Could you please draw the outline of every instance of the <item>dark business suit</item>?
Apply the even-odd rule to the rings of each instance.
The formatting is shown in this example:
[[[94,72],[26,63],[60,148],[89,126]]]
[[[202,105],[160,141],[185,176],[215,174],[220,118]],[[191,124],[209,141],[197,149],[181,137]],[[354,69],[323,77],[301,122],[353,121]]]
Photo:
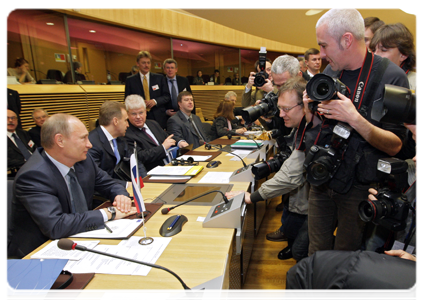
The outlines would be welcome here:
[[[239,125],[239,120],[235,118],[235,119],[231,120],[231,125],[232,129],[230,130],[229,131],[228,125],[228,121],[225,117],[221,116],[219,116],[214,120],[211,128],[211,132],[212,136],[210,137],[212,141],[213,140],[229,134],[229,133],[232,135],[236,135],[236,129],[239,129],[245,127],[241,125]]]
[[[166,108],[170,99],[170,95],[169,91],[168,86],[163,75],[150,72],[149,91],[150,95],[150,99],[155,99],[157,103],[147,114],[147,119],[152,119],[158,122],[162,128],[166,128],[167,123],[166,112]],[[136,74],[131,76],[126,79],[125,88],[125,99],[128,95],[135,94],[140,95],[145,99],[144,91],[142,85],[140,72]]]
[[[147,120],[145,122],[154,135],[158,141],[159,145],[157,145],[138,128],[134,126],[129,122],[129,126],[126,132],[125,138],[128,144],[130,151],[133,152],[134,146],[134,140],[137,144],[137,150],[138,160],[142,162],[147,170],[148,171],[159,165],[164,165],[163,159],[167,158],[164,148],[162,144],[168,135],[160,126],[156,121],[152,120]],[[174,138],[177,143],[181,139]]]
[[[97,127],[89,133],[89,139],[93,147],[87,151],[92,157],[99,168],[107,172],[111,177],[116,179],[124,186],[126,186],[126,181],[120,179],[120,177],[115,173],[114,169],[116,165],[117,160],[113,150],[112,149],[109,141],[100,126]],[[116,142],[117,140],[118,150],[122,161],[122,159],[129,164],[129,159],[131,154],[128,150],[127,143],[123,137],[117,137]],[[140,177],[144,177],[147,175],[145,168],[141,162],[138,165]]]
[[[42,148],[38,148],[27,162],[20,170],[16,176],[14,186],[15,198],[12,204],[12,225],[8,255],[24,256],[49,239],[58,239],[86,231],[105,228],[102,214],[99,210],[92,211],[92,198],[95,190],[113,201],[118,194],[128,196],[126,189],[119,184],[104,171],[98,168],[91,156],[87,154],[87,159],[74,164],[75,172],[86,199],[89,211],[82,213],[71,213],[71,203],[69,191],[65,180],[58,169],[46,155]]]
[[[26,162],[24,157],[18,147],[14,144],[12,140],[7,137],[8,151],[7,162],[8,160],[8,168],[19,168]],[[16,129],[16,133],[28,150],[32,153],[36,150],[37,145],[35,144],[31,138],[31,137],[27,131],[20,129]],[[27,143],[31,144],[32,141],[32,147]]]
[[[186,117],[182,111],[178,111],[175,115],[169,118],[167,132],[170,134],[174,134],[174,137],[181,140],[185,140],[189,144],[193,144],[193,149],[197,148],[197,147],[201,146],[199,140],[202,137],[199,137],[194,129],[190,124]],[[209,142],[209,138],[204,131],[201,120],[198,116],[192,114],[193,121],[203,137],[205,142]]]
[[[7,93],[8,97],[7,104],[7,109],[9,109],[15,112],[18,118],[18,127],[16,128],[22,128],[20,116],[21,110],[21,102],[19,93],[17,91],[7,88]]]
[[[176,81],[178,89],[177,92],[178,94],[183,91],[187,91],[191,93],[192,95],[192,90],[191,90],[189,82],[187,78],[182,76],[176,75]],[[172,105],[172,100],[170,100],[167,105],[167,109],[174,109],[176,111],[179,111],[179,107],[177,103],[175,103],[177,108],[176,110],[175,109],[174,105]],[[166,84],[168,84],[169,79],[165,75]],[[170,95],[171,94],[171,90],[169,90]],[[195,107],[194,110],[195,112]]]
[[[31,138],[37,146],[41,146],[41,142],[40,138],[41,132],[41,127],[37,125],[28,130],[28,132],[31,137]]]

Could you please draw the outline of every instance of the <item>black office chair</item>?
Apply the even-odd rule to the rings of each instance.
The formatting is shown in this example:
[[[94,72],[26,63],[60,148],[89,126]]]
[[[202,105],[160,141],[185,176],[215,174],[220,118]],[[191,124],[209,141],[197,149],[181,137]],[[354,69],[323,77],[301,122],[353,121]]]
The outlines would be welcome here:
[[[53,79],[57,81],[63,82],[64,77],[63,76],[62,72],[60,70],[50,69],[47,72],[46,80],[47,79]]]
[[[202,122],[202,125],[203,129],[207,136],[211,137],[212,135],[212,130],[211,132],[212,125],[213,124],[209,123]]]
[[[126,78],[132,75],[131,74],[130,72],[120,72],[118,76],[118,80],[123,83],[127,82],[126,81]]]
[[[230,77],[228,77],[225,79],[225,83],[223,84],[228,85],[232,85],[232,81]]]
[[[204,83],[208,83],[210,80],[210,76],[206,74],[202,75],[202,76]]]
[[[12,203],[14,198],[13,187],[14,180],[9,180],[8,178],[7,183],[7,240],[8,258],[11,258],[16,256],[16,254],[11,252],[13,252],[14,251],[9,251],[9,245],[11,241],[12,221]]]
[[[189,75],[185,77],[188,79],[190,85],[193,85],[194,76]]]
[[[241,78],[241,83],[244,84],[248,83],[248,77],[244,77],[246,76],[242,77]]]

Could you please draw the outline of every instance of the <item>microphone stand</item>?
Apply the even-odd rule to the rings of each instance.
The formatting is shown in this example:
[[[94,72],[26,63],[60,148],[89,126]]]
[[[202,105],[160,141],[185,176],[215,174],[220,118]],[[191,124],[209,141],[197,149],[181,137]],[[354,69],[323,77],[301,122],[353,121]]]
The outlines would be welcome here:
[[[244,167],[246,168],[247,166],[246,164],[240,156],[236,154],[214,145],[207,143],[205,143],[205,147],[207,150],[211,150],[209,149],[213,148],[217,150],[226,152],[238,157],[241,161],[242,162]]]
[[[106,256],[113,258],[121,259],[122,260],[144,265],[154,268],[160,269],[165,271],[173,275],[182,285],[184,289],[189,290],[191,290],[190,289],[177,274],[170,270],[166,268],[159,265],[138,261],[133,259],[120,256],[99,251],[92,249],[90,249],[84,246],[80,246],[75,243],[72,247],[73,251],[75,249],[82,251],[86,251]],[[59,246],[60,249],[65,250],[72,250],[68,248],[68,249],[60,247]],[[63,240],[64,241],[67,241],[67,239],[61,239],[59,242]],[[65,246],[67,243],[65,242]]]
[[[162,214],[166,214],[171,210],[185,204],[190,202],[207,195],[212,193],[214,192],[218,192],[222,194],[222,197],[224,201],[226,204],[229,202],[227,198],[223,193],[222,191],[218,190],[211,190],[213,191],[209,191],[195,197],[177,205],[170,208],[164,208],[161,210]]]
[[[139,240],[139,244],[143,245],[147,245],[151,244],[154,240],[153,238],[149,237],[147,237],[146,233],[147,227],[146,229],[146,224],[145,220],[144,211],[145,210],[141,209],[141,214],[143,222],[143,225],[144,237]],[[137,149],[136,151],[137,147],[136,141],[134,141],[134,151],[136,167],[136,187],[139,192],[140,190],[140,183],[138,166]]]

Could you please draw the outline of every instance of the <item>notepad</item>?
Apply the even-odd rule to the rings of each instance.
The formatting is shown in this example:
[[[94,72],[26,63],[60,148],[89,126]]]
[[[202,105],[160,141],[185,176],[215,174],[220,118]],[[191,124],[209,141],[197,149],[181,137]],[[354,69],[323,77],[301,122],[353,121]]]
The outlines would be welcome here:
[[[157,166],[151,170],[147,173],[148,175],[161,176],[193,176],[199,173],[204,167],[202,166]]]

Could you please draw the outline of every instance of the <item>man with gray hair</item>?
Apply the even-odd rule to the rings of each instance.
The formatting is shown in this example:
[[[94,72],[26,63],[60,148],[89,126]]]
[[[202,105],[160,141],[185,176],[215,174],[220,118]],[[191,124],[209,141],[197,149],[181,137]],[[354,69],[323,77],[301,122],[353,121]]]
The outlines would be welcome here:
[[[364,20],[356,9],[331,9],[320,18],[316,25],[316,35],[320,50],[321,58],[327,60],[329,64],[322,73],[337,79],[347,86],[352,94],[347,96],[337,92],[338,99],[318,102],[317,110],[323,117],[321,129],[306,135],[306,152],[314,145],[314,149],[332,144],[331,140],[334,135],[334,129],[339,123],[352,128],[346,141],[348,146],[340,155],[340,164],[334,172],[329,165],[327,182],[315,181],[310,171],[307,176],[311,186],[309,197],[309,234],[310,240],[309,255],[320,250],[356,250],[360,248],[365,223],[360,219],[358,212],[358,204],[369,196],[367,191],[370,186],[378,183],[377,172],[377,163],[379,158],[394,156],[401,149],[405,128],[401,126],[383,124],[371,119],[371,111],[374,100],[382,98],[385,84],[392,84],[408,88],[408,81],[404,72],[393,63],[369,52],[365,45],[364,34]],[[306,92],[303,99],[306,107],[312,100]],[[337,226],[336,238],[332,235]]]
[[[8,244],[8,255],[23,257],[48,240],[62,238],[86,231],[105,228],[105,221],[117,219],[136,213],[136,209],[131,207],[131,200],[125,188],[114,180],[104,171],[98,168],[91,156],[86,154],[91,147],[86,126],[76,117],[65,114],[54,114],[43,124],[41,132],[41,144],[43,148],[38,148],[17,174],[14,185],[15,198],[12,203],[12,225],[9,229]],[[94,191],[98,191],[108,199],[113,200],[113,206],[107,209],[92,210],[93,197]]]
[[[28,132],[30,135],[32,139],[37,146],[41,146],[40,133],[41,135],[41,127],[44,123],[48,117],[48,112],[45,110],[41,108],[35,108],[32,113],[32,117],[34,121],[36,126],[32,127]]]
[[[164,165],[170,162],[172,158],[169,151],[172,146],[178,145],[180,148],[188,146],[188,143],[174,136],[173,134],[169,135],[161,127],[156,121],[150,119],[146,119],[146,105],[142,97],[134,94],[126,97],[125,103],[128,114],[129,123],[129,127],[126,132],[125,138],[129,146],[130,151],[133,152],[135,141],[137,144],[137,148],[138,158],[145,166],[148,171],[159,165]]]

